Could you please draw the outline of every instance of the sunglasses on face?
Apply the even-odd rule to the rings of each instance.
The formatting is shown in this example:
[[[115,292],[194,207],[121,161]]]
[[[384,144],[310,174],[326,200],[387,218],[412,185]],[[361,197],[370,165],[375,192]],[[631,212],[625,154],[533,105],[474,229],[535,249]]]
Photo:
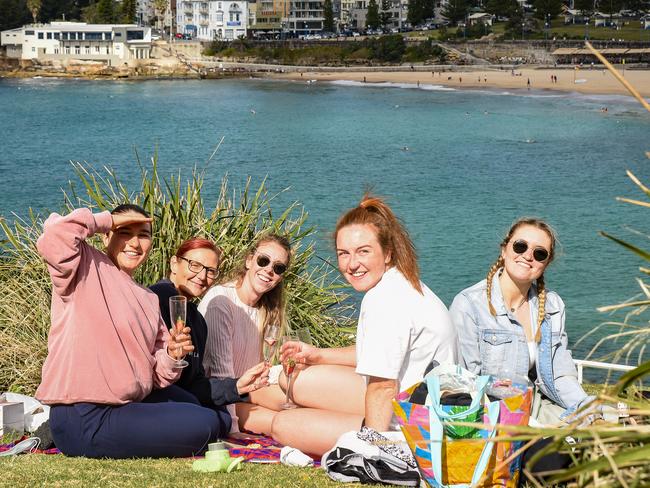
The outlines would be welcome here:
[[[533,256],[534,260],[541,263],[546,261],[549,256],[549,251],[542,247],[536,247],[533,251]],[[529,245],[526,241],[522,240],[517,240],[513,242],[512,247],[513,251],[517,254],[523,254],[529,249]]]
[[[262,254],[258,254],[256,261],[257,265],[262,268],[266,268],[271,262],[271,258],[269,256]],[[287,265],[283,263],[279,262],[274,262],[272,266],[273,272],[278,275],[282,275],[287,269]]]
[[[207,267],[199,262],[185,258],[185,257],[178,258],[188,262],[188,269],[192,272],[197,274],[201,273],[205,268],[206,272],[206,277],[210,279],[216,279],[218,275],[218,270],[215,268]]]

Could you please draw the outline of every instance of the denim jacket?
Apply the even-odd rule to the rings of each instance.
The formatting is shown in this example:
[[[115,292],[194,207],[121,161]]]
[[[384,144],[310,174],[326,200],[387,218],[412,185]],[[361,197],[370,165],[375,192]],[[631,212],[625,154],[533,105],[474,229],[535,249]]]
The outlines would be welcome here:
[[[530,359],[525,335],[521,325],[505,306],[501,292],[498,277],[499,273],[495,273],[492,283],[492,303],[496,311],[496,317],[491,315],[488,307],[486,289],[486,279],[460,292],[455,298],[450,308],[450,312],[458,333],[461,362],[467,369],[477,374],[497,374],[506,365],[517,375],[528,377]],[[586,394],[577,380],[577,371],[568,347],[568,340],[565,328],[565,306],[558,294],[547,289],[545,309],[545,318],[541,326],[541,341],[537,346],[536,385],[544,395],[566,410],[562,417],[570,414],[593,399]],[[536,286],[532,284],[528,298],[531,310],[537,311],[538,301]]]

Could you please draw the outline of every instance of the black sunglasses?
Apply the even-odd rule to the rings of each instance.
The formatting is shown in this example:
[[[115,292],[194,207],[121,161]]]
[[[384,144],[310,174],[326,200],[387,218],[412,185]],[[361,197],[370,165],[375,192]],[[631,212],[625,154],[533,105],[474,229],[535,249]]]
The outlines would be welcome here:
[[[262,254],[258,254],[256,261],[257,265],[262,268],[266,268],[271,262],[271,258],[269,256]],[[272,267],[273,272],[278,275],[282,275],[287,269],[287,265],[283,263],[279,262],[274,262]]]
[[[549,255],[549,251],[542,247],[536,247],[533,251],[533,259],[541,263],[544,262],[548,259]],[[517,254],[524,254],[528,250],[529,246],[527,242],[523,240],[517,240],[513,242],[512,247],[513,251]]]
[[[188,263],[188,268],[191,272],[199,274],[205,269],[206,271],[206,277],[210,279],[216,279],[218,276],[218,269],[204,266],[202,263],[182,257],[178,257]]]

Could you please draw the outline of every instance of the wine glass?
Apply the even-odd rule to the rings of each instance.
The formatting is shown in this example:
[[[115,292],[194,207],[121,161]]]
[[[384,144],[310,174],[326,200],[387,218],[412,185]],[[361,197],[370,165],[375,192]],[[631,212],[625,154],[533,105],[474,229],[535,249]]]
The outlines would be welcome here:
[[[263,351],[264,360],[266,364],[270,366],[271,360],[275,353],[277,348],[280,329],[278,325],[270,325],[265,332],[264,336]]]
[[[187,309],[187,297],[178,295],[170,297],[169,300],[170,316],[172,325],[176,332],[182,332],[186,325]],[[183,359],[177,359],[175,362],[175,368],[184,368],[190,364]],[[179,357],[182,353],[182,346],[179,346],[178,351]]]
[[[285,401],[281,406],[282,409],[291,409],[299,407],[294,403],[291,397],[291,390],[292,386],[293,373],[296,363],[295,358],[289,357],[284,361],[283,366],[284,372],[287,378],[287,385]],[[297,341],[299,337],[292,335],[283,336],[282,341],[283,344],[293,341]]]

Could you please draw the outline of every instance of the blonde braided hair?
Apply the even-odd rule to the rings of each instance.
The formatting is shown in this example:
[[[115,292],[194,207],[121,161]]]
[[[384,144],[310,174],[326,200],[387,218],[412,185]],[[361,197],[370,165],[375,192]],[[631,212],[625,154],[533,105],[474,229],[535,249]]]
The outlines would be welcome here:
[[[554,257],[557,240],[556,234],[553,228],[548,224],[542,220],[533,218],[521,218],[514,223],[500,245],[501,251],[507,246],[516,230],[520,227],[525,226],[530,226],[535,227],[547,233],[551,241],[551,245],[549,251],[549,256],[546,262],[546,267],[550,264]],[[541,339],[541,325],[545,317],[546,290],[543,273],[536,280],[538,299],[537,328],[535,336],[535,341],[539,343]],[[500,255],[496,261],[491,267],[487,275],[487,281],[486,292],[489,310],[492,315],[496,317],[496,311],[491,302],[492,280],[496,272],[504,266],[504,258]]]

